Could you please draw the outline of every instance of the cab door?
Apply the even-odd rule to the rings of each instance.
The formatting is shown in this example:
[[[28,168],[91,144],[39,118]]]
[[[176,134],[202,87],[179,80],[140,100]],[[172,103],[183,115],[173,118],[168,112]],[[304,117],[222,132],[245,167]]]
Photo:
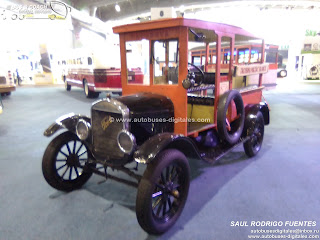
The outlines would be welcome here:
[[[188,27],[174,27],[172,28],[156,29],[139,32],[120,33],[121,67],[121,77],[122,81],[123,95],[134,94],[140,92],[150,92],[160,94],[169,97],[174,105],[175,116],[176,124],[175,122],[174,133],[187,135],[187,125],[186,121],[187,115],[187,94],[182,85],[182,81],[186,78],[188,71]],[[139,84],[128,81],[128,72],[135,68],[140,68],[143,73],[143,82]]]

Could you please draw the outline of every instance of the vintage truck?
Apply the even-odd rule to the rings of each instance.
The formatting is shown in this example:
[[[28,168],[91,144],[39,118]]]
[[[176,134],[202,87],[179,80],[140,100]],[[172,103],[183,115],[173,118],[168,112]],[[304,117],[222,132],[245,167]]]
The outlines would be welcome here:
[[[60,130],[65,131],[53,139],[46,149],[43,157],[42,168],[44,177],[51,186],[61,191],[71,191],[80,187],[95,173],[137,187],[136,214],[140,226],[149,234],[160,234],[166,232],[178,219],[187,200],[190,181],[190,169],[188,159],[195,158],[214,163],[236,146],[243,143],[245,152],[250,157],[255,156],[261,149],[264,133],[264,126],[269,124],[269,108],[262,95],[262,84],[263,74],[268,72],[268,65],[264,63],[265,44],[263,40],[238,27],[216,23],[182,18],[173,18],[137,23],[112,28],[120,37],[122,96],[118,98],[109,98],[101,99],[93,103],[91,109],[91,117],[71,113],[61,117],[45,130],[44,135],[50,137]],[[239,41],[260,41],[261,51],[260,61],[253,64],[234,65],[234,44]],[[190,63],[190,48],[198,45],[205,46],[207,51],[204,71]],[[141,64],[141,69],[144,74],[142,83],[133,83],[128,79],[131,57]],[[221,72],[221,43],[229,44],[231,53],[227,71]],[[238,89],[232,87],[239,85],[234,81],[244,81],[246,76],[257,74],[258,84]],[[214,68],[208,68],[209,45],[215,46],[216,56]],[[110,174],[109,169],[122,171],[132,177],[132,182]],[[146,165],[146,169],[142,175],[127,165],[133,162]]]

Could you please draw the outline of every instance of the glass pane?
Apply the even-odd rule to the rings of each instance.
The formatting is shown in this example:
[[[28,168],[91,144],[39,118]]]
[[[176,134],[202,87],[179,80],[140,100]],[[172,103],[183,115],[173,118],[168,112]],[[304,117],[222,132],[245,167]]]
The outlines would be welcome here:
[[[194,58],[193,56],[193,61],[192,62],[194,65],[199,66],[201,65],[200,58],[199,56],[195,56]]]
[[[133,84],[148,85],[150,84],[150,80],[149,61],[150,61],[149,54],[149,41],[144,39],[145,40],[137,41],[130,41],[126,42],[126,50],[127,72],[127,78],[128,84]]]
[[[257,63],[261,62],[261,48],[252,48],[251,53],[251,58],[250,62],[253,63]]]
[[[178,84],[178,56],[177,52],[178,48],[178,40],[166,40],[162,41],[153,41],[153,61],[154,77],[153,84]]]
[[[239,64],[244,63],[249,63],[249,49],[247,48],[243,48],[245,49],[239,49],[238,54],[239,54],[238,58],[238,62]]]
[[[276,63],[277,59],[276,61],[277,54],[276,52],[266,51],[266,62],[269,63]]]
[[[206,57],[204,56],[202,56],[202,63],[201,61],[202,65],[205,65]]]

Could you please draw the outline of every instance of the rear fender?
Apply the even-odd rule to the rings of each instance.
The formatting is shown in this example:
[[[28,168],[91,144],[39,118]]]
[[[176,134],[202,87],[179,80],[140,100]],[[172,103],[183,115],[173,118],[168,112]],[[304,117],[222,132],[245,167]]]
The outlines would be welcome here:
[[[145,142],[140,147],[134,154],[134,160],[139,163],[147,164],[153,161],[155,158],[162,150],[170,148],[179,150],[187,157],[193,158],[197,158],[202,159],[196,146],[191,139],[183,135],[179,135],[170,133],[163,133],[154,136],[150,138]]]
[[[246,106],[245,111],[245,123],[243,132],[242,136],[247,136],[251,135],[251,131],[254,131],[250,127],[255,120],[259,111],[262,113],[264,120],[264,124],[267,125],[270,123],[269,109],[267,104],[266,102],[262,102],[259,104],[251,104]]]
[[[47,137],[51,136],[59,130],[62,129],[66,129],[76,134],[76,126],[79,120],[82,119],[91,124],[91,120],[89,117],[82,115],[76,115],[73,113],[69,113],[71,114],[64,115],[60,117],[53,123],[44,131],[44,136],[48,136]]]
[[[250,104],[245,107],[245,113],[246,119],[250,118],[254,118],[255,115],[257,115],[258,111],[262,111],[261,112],[264,118],[264,122],[266,126],[267,125],[270,123],[270,118],[269,111],[270,111],[267,103],[265,102],[261,102],[258,104]]]

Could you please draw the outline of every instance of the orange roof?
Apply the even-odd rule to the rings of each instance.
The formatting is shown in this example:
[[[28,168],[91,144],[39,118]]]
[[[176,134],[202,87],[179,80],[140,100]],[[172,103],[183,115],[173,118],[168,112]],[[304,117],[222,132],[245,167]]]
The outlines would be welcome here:
[[[138,23],[130,24],[119,26],[114,27],[113,30],[114,33],[122,33],[142,31],[150,30],[167,28],[183,26],[188,27],[200,29],[211,30],[217,32],[246,36],[250,39],[257,39],[257,37],[243,29],[242,28],[230,25],[199,20],[194,19],[178,18],[168,18],[166,19],[155,20]]]

